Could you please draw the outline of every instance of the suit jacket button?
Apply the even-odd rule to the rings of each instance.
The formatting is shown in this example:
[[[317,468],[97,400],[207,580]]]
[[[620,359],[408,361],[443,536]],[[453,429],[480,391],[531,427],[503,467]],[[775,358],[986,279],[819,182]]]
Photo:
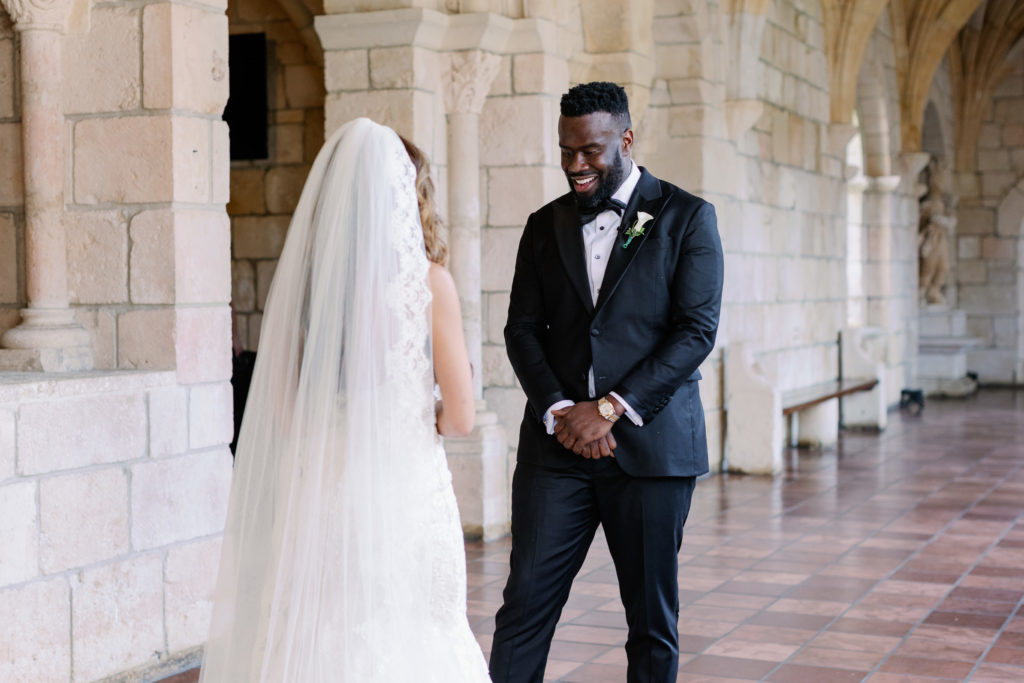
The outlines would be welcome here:
[[[600,333],[598,329],[592,329],[590,333],[592,337],[597,337],[601,334]]]

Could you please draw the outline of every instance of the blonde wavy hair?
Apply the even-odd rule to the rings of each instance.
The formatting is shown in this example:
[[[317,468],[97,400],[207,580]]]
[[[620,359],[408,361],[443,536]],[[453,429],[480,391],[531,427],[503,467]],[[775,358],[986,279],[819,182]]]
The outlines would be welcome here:
[[[449,254],[443,221],[438,213],[435,198],[435,187],[430,175],[430,164],[425,154],[419,148],[404,137],[400,137],[416,170],[416,190],[427,257],[430,261],[443,266],[447,265]]]

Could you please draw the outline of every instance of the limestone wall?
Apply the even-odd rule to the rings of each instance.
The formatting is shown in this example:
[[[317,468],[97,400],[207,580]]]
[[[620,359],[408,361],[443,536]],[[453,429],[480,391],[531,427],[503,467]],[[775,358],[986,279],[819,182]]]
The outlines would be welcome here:
[[[228,196],[228,136],[221,115],[227,95],[227,23],[222,2],[100,2],[61,39],[64,136],[55,158],[63,171],[68,293],[76,317],[91,333],[96,372],[72,375],[0,374],[0,614],[0,639],[10,651],[0,662],[0,680],[99,680],[131,670],[175,672],[194,660],[205,637],[231,470],[230,301],[230,231],[225,206]],[[3,327],[18,323],[18,308],[25,304],[20,107],[13,95],[32,85],[17,81],[20,61],[5,14],[0,21],[0,314]]]
[[[0,642],[4,642],[0,681],[92,681],[135,668],[175,671],[198,659],[198,648],[206,638],[232,459],[224,443],[230,436],[230,401],[224,401],[225,386],[179,386],[173,372],[120,373],[72,377],[0,376],[0,615]]]
[[[1024,266],[1024,144],[1024,65],[1018,64],[996,89],[981,131],[976,159],[976,173],[961,176],[961,205],[957,230],[957,287],[961,308],[968,313],[968,333],[982,340],[983,347],[968,353],[968,368],[978,373],[982,383],[1024,383],[1024,278],[1021,271]]]
[[[80,322],[91,330],[97,368],[144,369],[180,369],[200,363],[228,336],[230,280],[223,267],[229,257],[229,231],[223,207],[228,195],[226,125],[219,120],[227,94],[227,48],[223,6],[119,3],[93,7],[90,32],[66,36],[63,53],[67,163],[65,191],[69,295]]]
[[[0,334],[17,324],[19,320],[18,309],[24,305],[25,289],[24,274],[21,267],[22,260],[19,256],[23,249],[24,233],[24,198],[21,146],[20,106],[15,96],[19,89],[15,35],[8,14],[0,6]]]
[[[845,190],[842,161],[827,147],[829,99],[819,2],[799,0],[792,2],[775,2],[768,14],[761,48],[762,78],[759,96],[765,109],[751,131],[739,140],[740,161],[748,187],[739,216],[740,226],[731,226],[729,276],[729,341],[755,341],[774,354],[763,359],[762,367],[784,389],[833,378],[838,375],[838,356],[834,342],[845,316]]]
[[[550,45],[540,44],[528,51],[503,55],[480,117],[481,196],[483,225],[481,244],[481,276],[483,328],[483,369],[484,393],[489,409],[497,413],[504,427],[509,446],[509,483],[514,464],[520,424],[526,401],[505,352],[503,330],[508,313],[509,295],[520,236],[529,214],[569,190],[561,167],[557,136],[560,96],[569,88],[569,57],[582,38],[571,29],[580,22],[578,3],[566,3],[562,11],[540,21],[559,38]]]
[[[237,335],[243,348],[256,351],[265,301],[291,217],[310,167],[324,140],[324,97],[322,52],[305,41],[293,21],[276,0],[230,0],[227,8],[229,33],[265,33],[268,41],[269,87],[269,156],[266,160],[232,161],[230,175],[231,197],[226,209],[231,218],[232,249],[232,306]]]
[[[721,21],[717,5],[702,2],[662,1],[654,4],[652,33],[655,61],[655,78],[647,111],[635,115],[636,140],[633,157],[654,174],[715,204],[723,242],[728,252],[737,240],[730,231],[744,188],[735,184],[737,163],[736,149],[729,138],[724,115],[725,79]],[[704,379],[700,384],[712,469],[720,465],[724,429],[722,351],[729,339],[729,306],[726,302],[716,348],[701,368]],[[731,277],[732,265],[727,261],[727,280]]]

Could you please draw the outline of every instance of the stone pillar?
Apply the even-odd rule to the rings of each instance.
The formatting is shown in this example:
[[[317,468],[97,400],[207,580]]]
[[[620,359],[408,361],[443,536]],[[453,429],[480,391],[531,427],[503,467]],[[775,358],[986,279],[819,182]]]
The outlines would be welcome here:
[[[479,117],[490,86],[498,72],[501,60],[497,55],[477,50],[444,53],[441,57],[441,79],[447,115],[447,134],[450,267],[461,300],[463,327],[470,359],[474,367],[473,388],[477,403],[476,427],[469,437],[446,440],[447,453],[459,499],[464,531],[470,537],[496,538],[507,532],[507,472],[506,463],[507,447],[504,431],[495,414],[488,410],[483,395],[481,278],[481,223]]]
[[[911,385],[916,375],[917,341],[917,214],[915,189],[917,176],[927,159],[925,155],[904,155],[897,160],[899,174],[868,177],[868,184],[864,194],[864,221],[868,243],[865,284],[868,304],[868,324],[882,328],[885,339],[885,350],[887,405],[898,403],[900,390]]]
[[[476,428],[469,437],[444,440],[465,535],[471,538],[497,538],[509,529],[507,446],[504,428],[483,400],[481,261],[481,222],[479,121],[481,112],[515,22],[494,13],[446,14],[420,7],[366,12],[348,12],[344,3],[327,2],[326,15],[315,18],[315,27],[325,52],[325,113],[327,133],[354,116],[367,116],[408,136],[431,157],[440,193],[447,194],[451,253],[450,265],[462,303],[463,323],[474,374],[474,394],[477,400]]]
[[[28,3],[17,0],[8,0],[6,6],[20,35],[20,50],[23,168],[25,195],[27,308],[21,311],[22,322],[0,338],[0,369],[26,371],[70,371],[91,369],[92,361],[89,333],[76,322],[68,303],[66,241],[63,219],[64,161],[61,58],[62,34],[72,9],[72,1],[57,0],[47,3]]]
[[[479,401],[483,397],[482,384],[481,251],[481,243],[479,131],[479,117],[490,85],[499,70],[500,57],[475,50],[445,54],[442,76],[447,113],[449,230],[449,240],[451,256],[449,266],[461,298],[463,326],[471,362],[474,368],[474,395]]]
[[[890,406],[898,401],[899,389],[907,387],[907,381],[901,363],[906,354],[905,340],[899,332],[904,323],[895,296],[898,292],[899,282],[895,281],[893,260],[898,251],[893,248],[898,230],[895,221],[898,209],[897,193],[901,178],[897,175],[869,176],[864,194],[863,214],[867,247],[867,255],[865,263],[865,291],[867,306],[867,324],[881,328],[885,338],[885,349],[887,385],[891,394],[885,398]]]

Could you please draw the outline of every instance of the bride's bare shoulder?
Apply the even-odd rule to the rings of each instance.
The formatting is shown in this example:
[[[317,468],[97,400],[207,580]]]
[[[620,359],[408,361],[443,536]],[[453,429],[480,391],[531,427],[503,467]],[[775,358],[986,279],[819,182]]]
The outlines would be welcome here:
[[[450,272],[441,265],[431,262],[429,266],[428,276],[429,284],[435,298],[457,298],[457,292],[453,278]]]

